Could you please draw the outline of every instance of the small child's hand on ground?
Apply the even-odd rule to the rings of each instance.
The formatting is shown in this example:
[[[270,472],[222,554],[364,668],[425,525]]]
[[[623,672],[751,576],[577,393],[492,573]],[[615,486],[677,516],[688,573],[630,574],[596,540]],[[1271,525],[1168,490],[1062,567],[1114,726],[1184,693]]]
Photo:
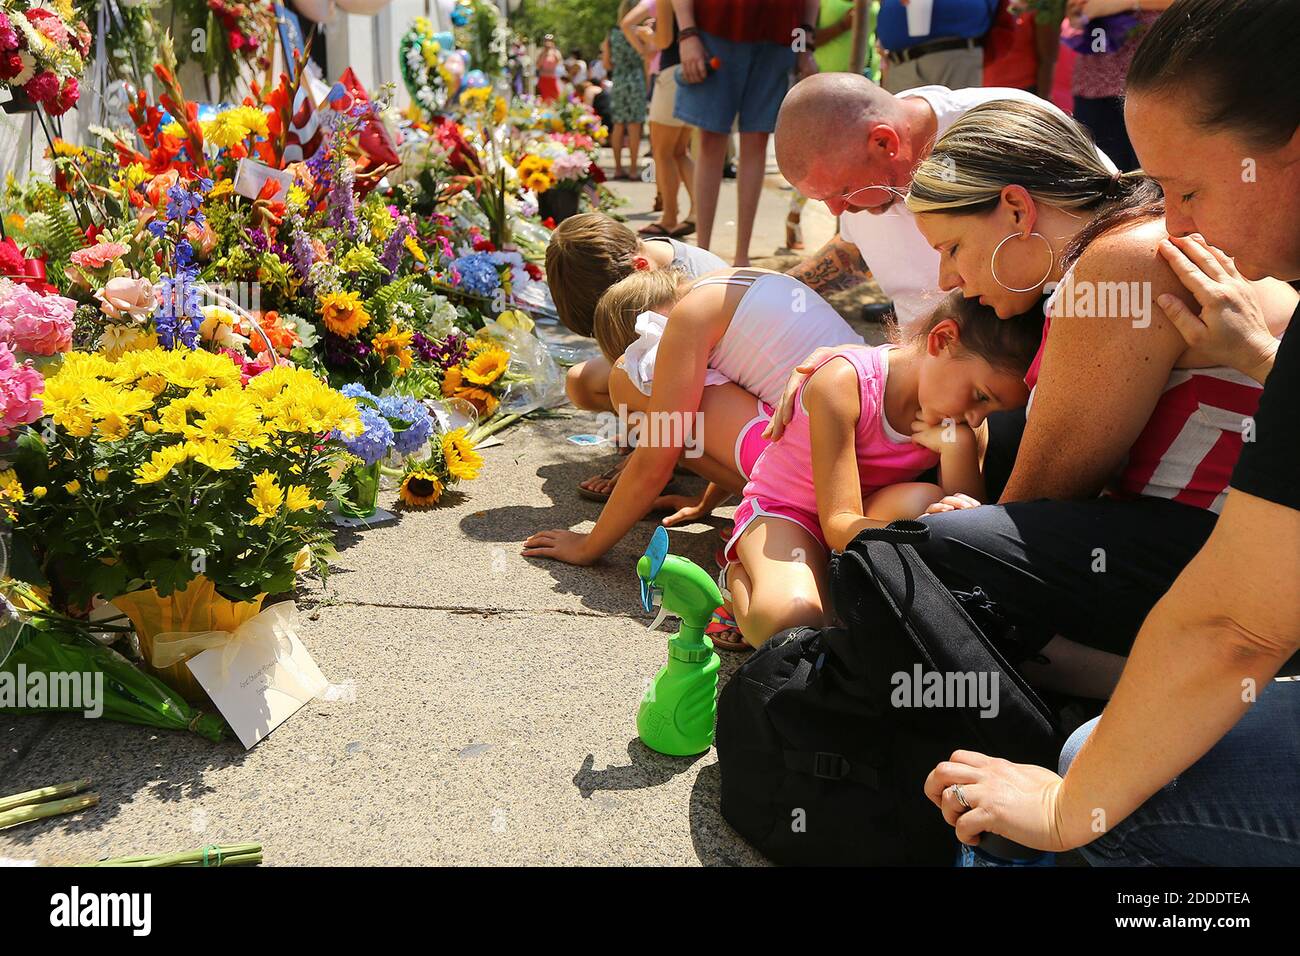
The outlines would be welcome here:
[[[590,536],[584,533],[577,533],[566,530],[549,530],[536,533],[528,538],[524,543],[523,556],[549,558],[575,565],[584,566],[593,564],[598,558],[589,554],[587,547]]]
[[[969,495],[959,493],[946,496],[926,509],[926,514],[935,514],[978,507],[982,504]]]

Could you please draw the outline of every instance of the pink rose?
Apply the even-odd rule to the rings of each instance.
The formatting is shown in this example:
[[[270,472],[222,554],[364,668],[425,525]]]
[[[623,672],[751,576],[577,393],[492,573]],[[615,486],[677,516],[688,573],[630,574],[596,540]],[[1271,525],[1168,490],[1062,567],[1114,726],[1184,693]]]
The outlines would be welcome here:
[[[108,281],[103,289],[95,293],[95,297],[101,302],[101,311],[111,319],[120,322],[133,322],[143,324],[156,309],[158,302],[157,293],[152,283],[146,278],[117,277]]]
[[[18,363],[8,345],[0,343],[0,437],[7,437],[20,426],[37,420],[43,415],[43,403],[38,396],[44,391],[44,378],[28,363]]]
[[[76,265],[84,269],[96,269],[103,268],[122,256],[128,251],[128,247],[122,243],[112,242],[101,242],[92,246],[72,252],[69,259]]]

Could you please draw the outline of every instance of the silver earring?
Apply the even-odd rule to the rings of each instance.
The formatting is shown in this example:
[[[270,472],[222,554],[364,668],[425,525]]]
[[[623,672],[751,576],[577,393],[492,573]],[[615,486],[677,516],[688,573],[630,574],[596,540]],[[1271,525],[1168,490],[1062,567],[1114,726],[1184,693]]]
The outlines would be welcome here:
[[[996,256],[1003,245],[1008,241],[1018,236],[1014,233],[1009,235],[999,242],[992,255],[990,264],[993,277],[996,282],[1006,290],[1018,293],[1036,291],[1045,283],[1050,276],[1055,264],[1054,252],[1048,240],[1041,234],[1035,231],[1029,234],[1043,240],[1049,251],[1050,260],[1048,268],[1043,277],[1035,284],[1025,288],[1012,288],[1001,281],[997,274],[996,267]]]

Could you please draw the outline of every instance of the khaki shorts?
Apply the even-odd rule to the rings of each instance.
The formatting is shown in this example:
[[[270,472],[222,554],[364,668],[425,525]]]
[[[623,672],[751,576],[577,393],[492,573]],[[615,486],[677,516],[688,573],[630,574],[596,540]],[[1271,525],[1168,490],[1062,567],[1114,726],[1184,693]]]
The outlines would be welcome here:
[[[659,72],[656,77],[651,99],[649,113],[649,121],[671,127],[681,127],[689,125],[673,116],[677,88],[676,73],[681,68],[679,64]]]

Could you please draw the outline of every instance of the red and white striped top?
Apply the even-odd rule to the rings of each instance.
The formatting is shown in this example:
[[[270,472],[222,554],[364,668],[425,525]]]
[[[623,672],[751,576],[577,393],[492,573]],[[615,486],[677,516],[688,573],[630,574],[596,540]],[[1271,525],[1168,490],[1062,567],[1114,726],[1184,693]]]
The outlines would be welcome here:
[[[1225,499],[1229,481],[1243,446],[1243,435],[1253,420],[1263,388],[1241,372],[1222,367],[1198,369],[1174,369],[1146,424],[1108,490],[1118,497],[1160,497],[1219,513]],[[1024,380],[1032,391],[1036,386],[1043,350],[1042,344]],[[1045,346],[1050,324],[1050,301],[1042,338]]]

